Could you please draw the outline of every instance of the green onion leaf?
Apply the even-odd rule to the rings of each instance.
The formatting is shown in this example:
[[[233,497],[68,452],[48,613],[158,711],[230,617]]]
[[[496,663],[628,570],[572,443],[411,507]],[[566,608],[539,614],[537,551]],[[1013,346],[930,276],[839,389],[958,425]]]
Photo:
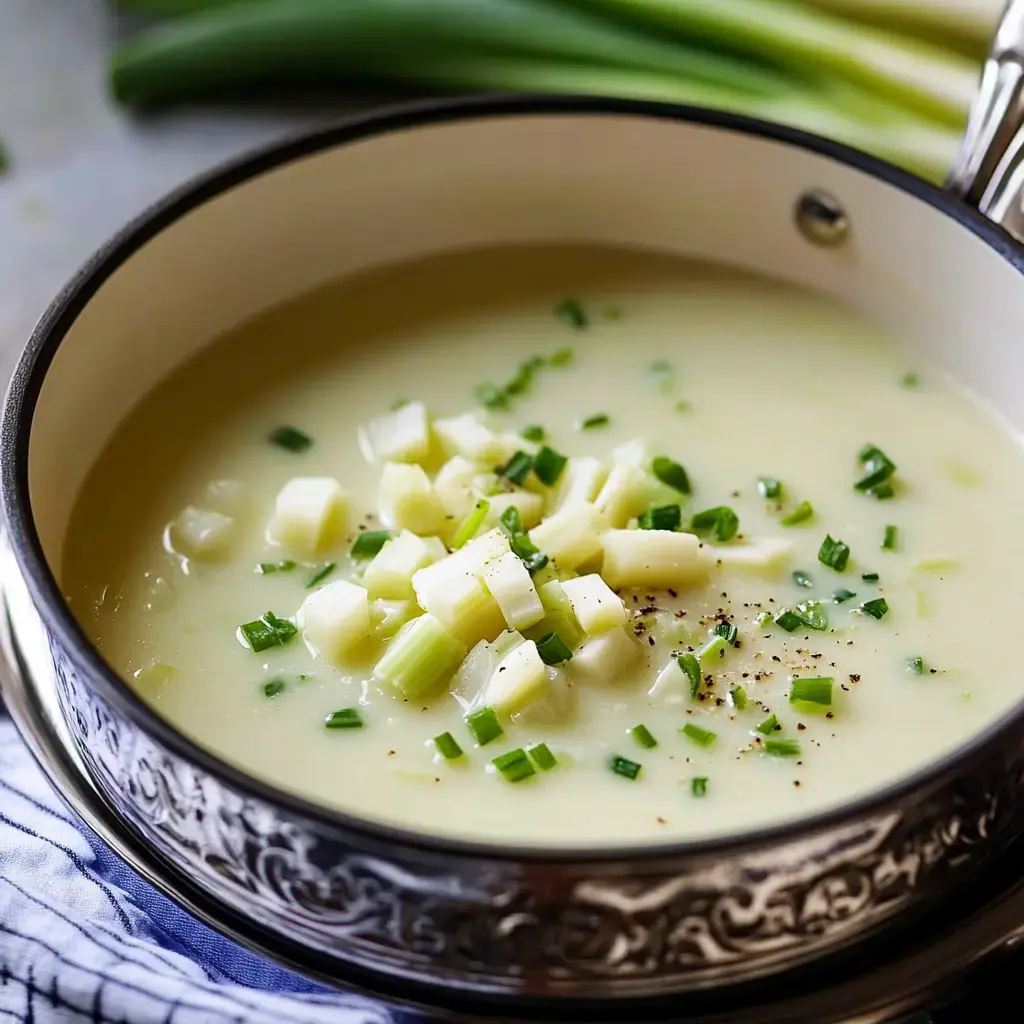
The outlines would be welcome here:
[[[354,707],[350,707],[330,712],[324,719],[324,724],[327,729],[342,729],[361,728],[364,724],[359,709]]]
[[[693,777],[691,781],[691,792],[694,797],[703,797],[707,794],[708,777]]]
[[[886,525],[884,531],[884,535],[881,547],[884,550],[895,550],[897,546],[898,528],[894,525]]]
[[[467,726],[481,748],[503,735],[504,731],[494,711],[489,707],[483,707],[466,716],[465,721]]]
[[[288,620],[279,618],[272,612],[268,611],[260,619],[240,625],[239,630],[247,644],[255,654],[271,648],[287,644],[297,634],[297,627]]]
[[[884,500],[891,499],[895,494],[895,490],[891,482],[886,481],[871,490],[869,493],[878,500]]]
[[[789,696],[789,702],[795,704],[810,704],[829,707],[832,705],[834,680],[829,677],[815,677],[811,678],[792,678]]]
[[[297,454],[304,452],[312,446],[313,442],[312,438],[296,428],[289,426],[282,426],[275,429],[269,436],[269,442],[289,452]]]
[[[645,749],[651,749],[658,745],[657,741],[645,725],[640,724],[631,728],[630,733],[639,746]]]
[[[711,731],[705,729],[693,723],[688,723],[679,731],[698,747],[707,748],[712,746],[717,738],[717,734]]]
[[[870,572],[868,573],[863,573],[861,576],[862,580],[866,582],[878,582],[879,578],[879,574],[876,572]]]
[[[794,526],[805,522],[811,519],[814,514],[813,506],[807,501],[802,501],[788,514],[780,518],[780,524],[784,526]]]
[[[638,518],[638,528],[647,530],[677,531],[681,525],[682,520],[681,509],[679,505],[667,505],[646,510]]]
[[[524,451],[517,451],[505,466],[498,470],[498,474],[505,477],[517,485],[522,485],[533,465],[533,457]]]
[[[813,588],[813,582],[810,576],[800,570],[792,572],[792,580],[798,587],[807,588]]]
[[[549,632],[536,641],[537,650],[543,662],[548,665],[555,665],[571,660],[573,654],[557,633]]]
[[[652,472],[657,479],[668,486],[684,494],[691,494],[691,487],[687,472],[681,464],[665,456],[657,456],[652,461]]]
[[[877,487],[888,481],[895,472],[897,466],[878,447],[872,444],[866,444],[858,454],[858,461],[862,463],[863,475],[854,485],[855,489],[865,493],[873,493]]]
[[[779,611],[773,618],[774,623],[788,632],[792,632],[804,624],[802,617],[791,609],[785,608]]]
[[[463,750],[451,733],[447,731],[433,738],[433,742],[439,754],[446,760],[454,760],[463,756]]]
[[[687,677],[690,684],[690,692],[691,698],[695,698],[698,693],[702,677],[700,664],[697,657],[690,653],[686,653],[677,656],[676,661]]]
[[[274,698],[286,689],[286,683],[284,679],[276,678],[264,682],[261,687],[264,696],[268,698]]]
[[[744,687],[738,684],[735,684],[730,687],[729,694],[734,708],[741,711],[746,708],[748,701],[747,695]]]
[[[588,325],[589,321],[579,302],[573,299],[566,299],[555,308],[556,316],[575,329],[585,329]]]
[[[465,518],[456,530],[452,538],[451,545],[452,549],[456,550],[464,546],[467,542],[475,537],[486,518],[490,508],[490,503],[485,499],[481,498],[476,501],[473,509]]]
[[[548,558],[536,546],[523,528],[519,511],[516,507],[510,506],[502,512],[499,521],[499,527],[506,535],[509,541],[511,550],[522,560],[528,571],[532,574],[544,568],[548,563]]]
[[[850,553],[849,547],[842,541],[834,539],[827,534],[818,552],[818,561],[837,572],[845,572]]]
[[[778,479],[769,477],[760,477],[757,484],[760,495],[767,500],[776,500],[781,498],[782,494],[782,484]]]
[[[739,518],[731,508],[724,506],[719,506],[697,513],[691,521],[691,528],[700,534],[710,532],[713,538],[720,542],[726,542],[735,537],[739,526]]]
[[[542,742],[532,747],[528,748],[527,752],[537,766],[543,771],[548,771],[557,766],[557,760],[546,744]]]
[[[792,758],[801,756],[801,747],[799,741],[793,739],[775,738],[769,738],[764,741],[763,748],[766,754],[779,757]]]
[[[828,627],[828,615],[824,604],[817,601],[807,601],[797,604],[796,612],[800,617],[803,625],[810,629],[818,631],[826,631]]]
[[[920,676],[925,673],[925,664],[924,659],[920,656],[914,656],[907,659],[906,664],[907,671],[913,675]]]
[[[534,767],[525,751],[521,747],[493,758],[492,763],[507,781],[511,783],[517,783],[537,774]]]
[[[735,624],[723,623],[719,623],[712,630],[713,635],[723,638],[728,645],[735,645],[737,641],[739,632],[738,628]]]
[[[537,454],[533,463],[534,472],[540,481],[550,487],[555,485],[568,461],[566,457],[547,446],[543,446]]]
[[[520,364],[515,375],[505,386],[504,390],[506,395],[518,395],[528,391],[532,383],[536,370],[544,365],[543,357],[536,356],[525,362]]]
[[[755,731],[767,736],[776,731],[780,728],[777,717],[773,714],[755,726]]]
[[[296,562],[288,560],[284,560],[277,562],[262,562],[257,565],[257,573],[264,575],[293,571],[297,566]]]
[[[563,367],[572,363],[574,358],[574,353],[572,348],[564,347],[557,350],[549,356],[547,361],[549,366],[556,367]]]
[[[337,567],[337,562],[327,562],[310,577],[306,584],[307,589],[314,587],[321,582],[332,573]]]
[[[856,597],[856,593],[844,588],[836,591],[833,595],[832,601],[837,604],[841,604]]]
[[[535,443],[539,443],[543,441],[545,437],[545,431],[543,427],[539,425],[528,425],[521,430],[520,435],[527,440]]]
[[[609,762],[609,766],[612,772],[625,778],[632,780],[636,780],[640,773],[642,766],[638,763],[620,756],[613,756]]]
[[[368,530],[360,533],[350,550],[351,557],[362,559],[371,558],[379,552],[390,538],[390,530]]]
[[[877,620],[879,620],[885,616],[889,609],[887,602],[884,598],[877,598],[861,604],[860,608],[866,614]]]
[[[608,425],[610,421],[609,415],[603,413],[599,413],[584,419],[578,427],[582,430],[588,430],[603,427]]]
[[[488,382],[478,385],[474,390],[474,397],[480,404],[488,408],[495,409],[503,409],[507,407],[508,401],[506,393],[497,387],[493,383]]]

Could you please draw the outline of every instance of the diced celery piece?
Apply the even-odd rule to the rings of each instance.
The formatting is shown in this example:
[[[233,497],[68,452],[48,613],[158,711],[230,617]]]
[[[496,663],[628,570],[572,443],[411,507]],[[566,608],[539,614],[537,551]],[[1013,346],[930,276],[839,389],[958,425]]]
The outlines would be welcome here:
[[[380,640],[386,640],[392,638],[411,618],[421,613],[413,600],[396,600],[376,599],[370,603],[370,617],[374,635]]]
[[[604,551],[602,574],[612,588],[627,587],[666,588],[685,585],[698,581],[706,575],[708,561],[700,557],[701,542],[695,535],[664,530],[627,530],[616,529],[605,532],[601,538]]]
[[[565,507],[543,521],[528,534],[536,546],[562,569],[573,569],[602,553],[601,534],[608,525],[600,513],[593,505],[582,503]]]
[[[463,559],[468,546],[458,553],[417,572],[412,579],[418,605],[437,618],[444,627],[466,644],[472,644],[481,639],[491,639],[504,629],[505,622],[497,603],[485,587],[478,574],[470,568]]]
[[[379,503],[382,520],[389,526],[400,529],[407,529],[422,535],[434,535],[440,533],[447,523],[444,509],[432,486],[430,479],[420,466],[388,461],[383,467],[379,490]]]
[[[509,628],[518,630],[531,626],[544,617],[544,607],[538,595],[532,579],[522,560],[510,550],[488,564],[484,570],[483,577],[485,585],[496,601]]]
[[[412,577],[420,569],[437,561],[447,554],[438,538],[423,539],[408,530],[402,530],[397,536],[388,541],[366,567],[362,581],[372,596],[396,599],[411,598],[413,594]]]
[[[589,684],[614,683],[634,665],[641,655],[641,648],[624,627],[617,627],[604,633],[587,638],[574,652],[568,667],[569,674],[578,681]]]
[[[436,420],[432,426],[446,457],[460,456],[472,462],[496,465],[503,461],[504,445],[497,435],[473,413],[466,413],[455,418]]]
[[[322,659],[337,664],[346,653],[369,637],[372,631],[367,590],[346,580],[336,580],[310,593],[303,602],[297,614],[297,622],[305,640]]]
[[[707,545],[707,552],[721,565],[734,566],[754,572],[770,571],[784,566],[791,558],[794,548],[792,541],[781,538],[761,538],[735,544],[717,546]]]
[[[492,529],[469,542],[452,557],[460,564],[476,574],[481,574],[487,564],[510,550],[509,541],[506,535],[499,529]]]
[[[519,644],[503,657],[489,679],[478,701],[478,706],[490,706],[498,715],[510,716],[544,695],[548,682],[546,668],[533,641],[528,640]]]
[[[583,636],[583,632],[577,620],[570,601],[563,588],[561,581],[551,580],[538,587],[538,594],[547,614],[530,631],[531,638],[538,639],[549,632],[555,632],[570,647],[576,644]]]
[[[275,501],[275,510],[268,531],[271,540],[297,552],[313,554],[326,548],[344,532],[348,515],[348,505],[345,493],[337,481],[328,477],[300,477],[289,480],[279,492]]]
[[[596,498],[608,476],[608,469],[599,459],[588,456],[570,457],[559,481],[553,507],[559,509],[580,503],[592,503]]]
[[[611,589],[601,576],[595,573],[561,583],[563,591],[571,606],[576,619],[585,633],[592,635],[605,632],[626,622],[627,614],[624,603]]]
[[[417,617],[406,624],[390,642],[386,651],[374,669],[374,678],[390,686],[407,698],[416,698],[426,695],[451,677],[466,654],[466,647],[448,632],[434,616],[428,613]]]
[[[731,647],[722,636],[713,636],[696,654],[702,668],[714,667]]]
[[[485,522],[488,527],[492,527],[498,523],[502,514],[510,507],[514,507],[520,512],[520,519],[524,529],[529,530],[538,525],[542,519],[544,507],[544,500],[542,495],[525,490],[518,490],[511,492],[501,493],[488,498],[490,506]]]
[[[503,631],[491,642],[490,646],[495,658],[499,660],[523,643],[525,638],[519,631],[512,629],[508,629]]]
[[[472,482],[480,474],[480,467],[460,456],[455,456],[445,462],[436,475],[433,482],[433,488],[446,514],[452,516],[455,521],[461,521],[471,510],[476,500]]]
[[[215,511],[189,505],[183,509],[172,524],[171,537],[175,550],[188,557],[203,561],[212,561],[224,557],[229,551],[235,531],[235,519]]]
[[[613,467],[594,502],[595,506],[605,517],[611,527],[623,527],[633,518],[645,511],[649,503],[650,480],[647,473],[639,467],[627,464],[620,464]]]
[[[368,462],[418,462],[426,459],[430,452],[430,429],[426,408],[422,402],[412,401],[387,414],[372,420],[359,429],[359,445]]]

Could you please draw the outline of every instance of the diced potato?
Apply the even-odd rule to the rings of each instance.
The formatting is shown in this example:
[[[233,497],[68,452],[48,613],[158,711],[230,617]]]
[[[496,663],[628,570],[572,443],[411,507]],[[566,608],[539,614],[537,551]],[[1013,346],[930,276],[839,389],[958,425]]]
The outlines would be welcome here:
[[[482,706],[489,706],[499,715],[510,716],[544,695],[549,683],[546,668],[533,641],[523,641],[503,657],[488,681],[478,703]]]
[[[546,666],[547,684],[539,694],[512,716],[512,720],[516,725],[539,726],[565,725],[574,713],[576,702],[576,694],[569,680],[568,674],[564,669],[553,666]]]
[[[408,530],[402,530],[397,536],[386,542],[378,553],[367,566],[363,575],[362,583],[374,597],[397,599],[411,598],[413,594],[412,577],[420,569],[446,556],[446,550],[437,538],[421,538]]]
[[[647,441],[643,439],[636,439],[615,447],[612,452],[612,461],[614,466],[630,466],[639,468],[645,471],[649,469],[653,460],[653,454]]]
[[[695,535],[661,530],[609,530],[601,537],[604,550],[603,576],[612,588],[628,587],[665,588],[688,585],[703,579],[707,572],[708,560],[700,557],[701,543]]]
[[[499,437],[473,413],[467,413],[454,418],[434,421],[433,428],[446,457],[460,456],[472,462],[496,465],[502,461],[504,454],[504,446]]]
[[[649,505],[650,476],[637,466],[626,464],[619,464],[611,470],[594,503],[595,507],[603,514],[611,527],[622,527],[645,510]]]
[[[592,503],[596,498],[608,476],[608,469],[599,459],[588,456],[569,458],[558,484],[553,508],[559,509],[580,503]]]
[[[384,464],[379,489],[379,504],[381,516],[386,525],[424,535],[434,535],[442,531],[447,523],[444,509],[426,473],[420,466],[393,462]]]
[[[172,541],[176,551],[186,556],[202,561],[216,560],[227,554],[233,540],[235,531],[235,519],[218,512],[189,505],[182,510],[172,525]]]
[[[417,462],[425,460],[430,455],[430,430],[427,411],[422,402],[412,401],[387,414],[372,420],[359,429],[359,445],[368,462]]]
[[[534,544],[562,569],[573,569],[602,552],[601,535],[607,527],[607,522],[593,505],[582,503],[563,508],[530,531],[529,535]]]
[[[500,529],[493,529],[476,537],[450,557],[475,574],[481,575],[486,565],[510,550],[508,538]]]
[[[483,575],[485,585],[496,601],[509,628],[517,630],[529,627],[541,619],[545,611],[529,573],[519,557],[510,551],[486,565]]]
[[[458,455],[446,461],[434,478],[433,487],[446,514],[452,516],[455,521],[460,521],[471,511],[476,499],[473,485],[474,479],[480,474],[480,467]]]
[[[614,627],[625,624],[627,615],[624,603],[610,588],[601,576],[593,574],[566,581],[560,585],[571,606],[580,627],[588,634],[592,635],[606,632]]]
[[[497,604],[477,574],[462,559],[463,551],[419,571],[413,577],[413,586],[418,605],[436,617],[443,626],[465,644],[470,645],[481,639],[493,640],[505,627],[505,621]]]
[[[528,530],[538,525],[542,519],[544,507],[544,500],[542,495],[525,490],[518,490],[490,496],[486,499],[490,505],[485,522],[486,526],[493,526],[499,522],[501,514],[509,507],[514,507],[518,509],[523,527]]]
[[[273,541],[301,553],[314,554],[326,548],[344,532],[348,516],[348,503],[345,493],[337,481],[328,477],[298,477],[287,482],[276,497],[274,514],[269,527],[269,535]]]
[[[717,546],[707,545],[706,550],[709,557],[722,565],[736,566],[756,572],[776,569],[786,564],[792,556],[794,546],[791,541],[783,538],[763,538],[735,544]]]
[[[370,609],[370,616],[374,634],[379,640],[386,640],[391,638],[411,619],[420,613],[414,601],[410,600],[396,600],[376,599],[371,602]]]
[[[372,631],[367,590],[346,580],[336,580],[310,593],[303,602],[298,612],[297,621],[305,640],[322,659],[337,664],[344,654],[369,637]]]
[[[642,653],[641,647],[624,627],[617,627],[604,633],[586,639],[576,650],[568,666],[569,673],[576,681],[588,684],[615,683],[632,668]]]
[[[466,648],[457,638],[453,637],[433,615],[425,614],[409,621],[390,642],[386,651],[374,669],[374,678],[386,683],[407,699],[416,699],[424,696],[449,680],[466,654]]]
[[[648,691],[649,696],[654,696],[667,698],[673,703],[681,703],[689,697],[692,683],[675,657],[671,657],[659,672],[655,682]]]

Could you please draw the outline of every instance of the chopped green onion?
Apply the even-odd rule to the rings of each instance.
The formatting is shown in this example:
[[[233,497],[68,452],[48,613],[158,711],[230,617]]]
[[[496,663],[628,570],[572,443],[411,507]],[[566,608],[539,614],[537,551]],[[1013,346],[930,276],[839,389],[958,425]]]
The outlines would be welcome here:
[[[545,431],[543,427],[539,425],[528,425],[521,430],[520,435],[527,440],[535,443],[539,443],[543,441],[545,437]]]
[[[268,698],[274,698],[286,689],[286,681],[280,678],[276,678],[264,682],[261,687],[264,696]]]
[[[690,683],[690,694],[692,698],[696,697],[699,689],[702,676],[700,664],[696,656],[690,653],[686,653],[677,656],[676,661],[687,677]]]
[[[680,413],[686,413],[692,410],[692,403],[685,400],[677,400],[673,407],[675,412]]]
[[[390,538],[390,530],[368,530],[360,533],[350,550],[351,557],[362,559],[371,558],[379,552]]]
[[[815,631],[826,631],[828,627],[828,616],[824,605],[817,601],[808,601],[797,604],[796,613],[800,616],[802,624]]]
[[[800,615],[788,608],[780,610],[774,617],[773,622],[788,632],[792,632],[804,623]]]
[[[834,539],[827,534],[818,552],[818,561],[837,572],[845,572],[850,553],[849,547],[842,541]]]
[[[540,481],[549,487],[555,485],[568,461],[566,457],[547,446],[543,446],[535,457],[533,465],[534,472]]]
[[[543,662],[549,665],[555,665],[571,660],[573,654],[557,633],[550,632],[540,638],[536,643],[538,652]]]
[[[844,588],[836,591],[833,595],[832,601],[837,604],[841,604],[856,597],[856,593]]]
[[[813,581],[809,575],[801,571],[797,570],[792,573],[792,581],[798,586],[804,588],[813,588]]]
[[[920,376],[915,372],[908,372],[901,377],[900,386],[907,389],[917,388],[920,384]]]
[[[543,357],[535,356],[520,364],[515,375],[505,386],[505,395],[518,395],[528,391],[532,383],[536,370],[544,365]]]
[[[587,430],[603,427],[608,425],[610,421],[609,415],[603,413],[599,413],[584,419],[580,424],[580,430]]]
[[[891,482],[885,481],[868,492],[878,500],[884,500],[891,499],[895,494],[895,490]]]
[[[646,530],[677,531],[681,525],[682,519],[680,506],[676,504],[657,507],[646,510],[638,517],[638,528]]]
[[[810,704],[831,707],[834,681],[831,677],[814,677],[812,678],[797,678],[791,679],[789,698],[790,703],[799,704]]]
[[[446,760],[454,760],[463,756],[463,750],[451,733],[447,731],[434,737],[433,742],[439,754]]]
[[[692,742],[696,745],[703,748],[707,748],[714,744],[718,734],[705,729],[693,723],[687,723],[680,731]]]
[[[465,721],[470,731],[479,745],[484,746],[503,735],[504,731],[494,711],[489,707],[483,707],[466,716]]]
[[[761,496],[767,500],[775,500],[781,498],[782,492],[782,484],[777,478],[762,477],[758,479],[758,490]]]
[[[609,766],[612,772],[625,778],[632,780],[636,780],[640,773],[642,766],[638,763],[620,756],[613,756],[609,762]]]
[[[802,501],[788,514],[780,518],[779,523],[784,526],[792,526],[800,524],[809,520],[813,517],[814,512],[813,507],[809,501]]]
[[[877,620],[879,620],[885,616],[889,609],[887,602],[884,598],[878,598],[862,603],[860,607],[862,611]]]
[[[681,493],[686,494],[691,494],[691,487],[687,472],[681,464],[664,456],[656,456],[652,462],[652,471],[655,477],[668,486]]]
[[[508,401],[506,393],[497,387],[493,383],[488,382],[478,385],[474,390],[474,396],[479,403],[487,408],[496,409],[503,409],[507,407]]]
[[[507,781],[511,783],[517,783],[537,774],[525,751],[521,747],[493,758],[492,763]]]
[[[575,329],[583,329],[587,327],[589,322],[588,318],[577,300],[571,299],[567,299],[558,305],[555,311],[557,316],[567,324]]]
[[[719,623],[712,631],[713,635],[723,638],[728,645],[735,645],[737,641],[739,632],[738,628],[735,624],[723,623]]]
[[[870,572],[868,573],[863,573],[861,576],[862,580],[868,582],[878,582],[879,578],[879,574],[876,572]]]
[[[645,725],[639,724],[631,729],[630,733],[639,746],[645,749],[651,749],[658,745],[657,741]]]
[[[755,731],[767,736],[779,729],[779,725],[777,717],[773,714],[755,726]]]
[[[533,465],[533,457],[524,451],[517,451],[510,459],[506,465],[497,472],[517,485],[522,485]]]
[[[919,676],[924,674],[925,670],[925,666],[924,659],[920,656],[914,656],[907,659],[906,665],[907,671],[911,674]]]
[[[748,700],[746,692],[744,687],[738,684],[734,684],[730,688],[729,692],[732,703],[736,709],[741,711],[746,708]]]
[[[532,574],[544,568],[548,563],[548,558],[536,546],[523,528],[519,511],[515,506],[510,506],[503,511],[499,520],[499,526],[506,535],[509,541],[511,550],[522,560],[528,571]]]
[[[572,363],[574,357],[574,353],[572,349],[567,347],[561,347],[549,356],[547,361],[549,366],[556,367],[563,367]]]
[[[769,738],[764,741],[763,748],[765,753],[773,756],[789,758],[798,757],[801,755],[801,747],[799,741],[794,739],[774,738]]]
[[[310,577],[306,584],[307,589],[314,587],[337,569],[337,562],[327,562]]]
[[[691,522],[691,527],[698,532],[710,532],[713,538],[720,542],[726,542],[735,537],[739,526],[739,518],[731,508],[724,506],[719,506],[695,514]]]
[[[881,547],[884,550],[895,550],[897,545],[898,529],[895,525],[886,525],[884,531],[884,535]]]
[[[277,562],[262,562],[257,565],[257,573],[264,575],[293,571],[297,566],[296,562],[288,560],[284,560]]]
[[[361,728],[364,724],[359,710],[355,706],[330,712],[324,719],[324,724],[327,729],[340,729]]]
[[[537,766],[543,771],[548,771],[557,766],[557,759],[544,742],[528,748],[527,752]]]
[[[485,499],[481,498],[476,501],[473,509],[465,518],[456,530],[452,538],[451,545],[452,549],[456,550],[464,546],[467,542],[475,537],[485,520],[490,509],[490,503]]]
[[[240,625],[239,629],[246,642],[255,654],[277,646],[283,646],[291,640],[297,633],[297,627],[288,620],[277,617],[272,611],[268,611],[260,619]]]
[[[855,489],[865,493],[873,493],[875,489],[887,481],[895,472],[896,466],[876,445],[866,444],[858,454],[858,459],[863,465],[864,475],[854,483]]]
[[[691,792],[694,797],[703,797],[707,794],[708,777],[693,777],[691,781]]]
[[[269,442],[289,452],[297,454],[305,451],[312,446],[313,442],[312,438],[296,428],[289,426],[282,426],[275,429],[269,436]]]

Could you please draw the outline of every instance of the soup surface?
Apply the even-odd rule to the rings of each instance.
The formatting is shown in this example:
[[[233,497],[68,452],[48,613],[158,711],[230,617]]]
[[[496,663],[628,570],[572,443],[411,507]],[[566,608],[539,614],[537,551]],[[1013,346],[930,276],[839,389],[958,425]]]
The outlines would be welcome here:
[[[466,252],[380,271],[314,293],[240,327],[148,395],[115,436],[81,491],[65,547],[63,590],[105,657],[163,715],[197,741],[255,775],[332,807],[417,830],[528,845],[624,844],[737,832],[822,810],[891,782],[955,748],[1021,697],[1015,644],[1024,596],[1008,566],[1024,563],[1024,536],[1014,520],[1024,501],[1024,470],[1016,437],[942,372],[847,310],[789,287],[650,254],[569,247]],[[436,422],[425,436],[419,401]]]

